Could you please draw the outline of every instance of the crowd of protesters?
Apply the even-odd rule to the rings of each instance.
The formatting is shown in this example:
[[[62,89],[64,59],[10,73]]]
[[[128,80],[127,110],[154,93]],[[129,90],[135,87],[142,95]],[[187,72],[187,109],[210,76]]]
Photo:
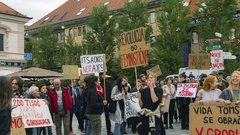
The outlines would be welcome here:
[[[6,121],[6,123],[0,125],[0,131],[6,135],[10,135],[11,111],[15,107],[11,107],[11,98],[20,98],[45,99],[48,103],[52,118],[56,127],[56,135],[73,135],[72,119],[75,114],[78,122],[78,129],[86,135],[101,135],[102,123],[101,115],[105,113],[105,120],[107,131],[106,135],[116,135],[127,134],[126,128],[131,127],[133,134],[147,135],[149,132],[153,135],[165,135],[165,129],[174,129],[173,122],[181,122],[181,130],[189,130],[189,104],[195,102],[201,104],[208,102],[222,102],[229,104],[232,102],[240,103],[240,70],[235,70],[225,81],[223,72],[213,72],[209,75],[201,74],[198,79],[192,74],[188,76],[183,73],[180,74],[178,78],[169,78],[157,80],[155,74],[151,72],[147,75],[141,74],[133,88],[128,82],[127,77],[122,76],[118,76],[115,81],[114,85],[107,80],[105,82],[106,86],[104,86],[103,74],[100,73],[99,77],[92,75],[86,77],[80,80],[62,81],[58,79],[53,80],[52,83],[33,83],[26,92],[23,89],[24,84],[21,78],[16,76],[10,78],[6,77],[0,77],[0,121]],[[136,96],[139,100],[139,103],[141,110],[138,117],[133,117],[126,120],[124,109],[124,100],[127,94],[132,92],[136,92]],[[196,98],[176,97],[177,87],[177,83],[198,83],[197,93]],[[26,134],[29,135],[52,135],[52,127],[40,127],[38,128],[26,128]],[[115,122],[114,131],[111,131],[111,121]],[[63,122],[63,126],[64,132],[61,131]]]

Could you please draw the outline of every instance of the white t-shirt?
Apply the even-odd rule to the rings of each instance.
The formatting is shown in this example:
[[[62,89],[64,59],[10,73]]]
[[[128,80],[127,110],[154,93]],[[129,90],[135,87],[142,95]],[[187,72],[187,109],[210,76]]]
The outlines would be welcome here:
[[[201,97],[202,98],[201,101],[208,102],[216,102],[217,100],[217,98],[218,100],[220,96],[222,92],[222,91],[218,89],[205,91],[206,90],[201,89],[197,94],[197,97]]]

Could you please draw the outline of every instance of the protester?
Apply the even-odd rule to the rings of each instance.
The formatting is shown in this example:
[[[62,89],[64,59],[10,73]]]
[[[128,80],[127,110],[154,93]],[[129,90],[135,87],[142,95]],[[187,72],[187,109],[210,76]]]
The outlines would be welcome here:
[[[221,95],[220,94],[220,98],[219,101],[222,102],[226,102],[224,103],[230,104],[232,102],[236,102],[238,105],[240,102],[240,71],[234,71],[231,75],[229,83],[229,87],[223,91]]]
[[[49,103],[51,102],[49,100],[47,86],[45,84],[41,84],[39,85],[40,93],[40,97],[41,99],[45,99],[47,102],[49,107],[50,107]],[[40,134],[43,133],[43,135],[47,135],[48,132],[48,135],[52,135],[52,130],[51,126],[48,127],[44,127],[40,128]],[[50,110],[49,110],[50,112],[52,111]]]
[[[121,77],[118,77],[116,81],[116,83],[112,90],[111,97],[112,100],[116,102],[116,109],[115,113],[110,113],[110,119],[115,122],[114,133],[114,135],[121,135],[121,126],[123,122],[124,113],[123,109],[124,111],[124,101],[123,101],[125,94],[123,87],[127,83],[125,79]]]
[[[101,115],[103,112],[104,105],[108,104],[106,100],[103,100],[102,96],[97,92],[97,86],[101,85],[100,84],[99,78],[95,76],[90,76],[88,80],[87,89],[88,89],[87,100],[87,108],[86,113],[92,127],[93,135],[100,135],[101,133]]]
[[[160,105],[162,105],[161,110],[163,113],[164,119],[165,129],[168,129],[168,118],[170,102],[170,92],[171,88],[169,88],[167,84],[170,82],[167,82],[171,79],[169,78],[167,78],[164,83],[165,84],[167,85],[163,85],[161,88],[163,89],[163,96],[162,100],[163,98],[163,103]],[[171,128],[173,128],[172,126]]]
[[[39,99],[40,98],[39,89],[37,86],[33,85],[29,88],[28,93],[29,94],[28,97],[30,99]],[[40,133],[40,129],[42,128],[36,127],[30,129],[32,129],[32,135],[39,135]]]
[[[69,129],[70,121],[69,123],[70,117],[69,110],[72,106],[72,100],[69,91],[70,90],[66,87],[61,87],[61,82],[59,79],[55,79],[53,83],[54,85],[54,89],[53,89],[49,92],[49,96],[51,107],[50,105],[51,110],[55,113],[55,117],[56,133],[58,135],[62,135],[62,131],[59,129],[62,129],[62,122],[63,120],[64,131],[64,135],[68,135],[70,133]]]
[[[218,79],[218,83],[219,87],[218,85],[219,89],[223,90],[228,87],[229,84],[228,83],[224,78],[224,73],[222,72],[218,72],[217,79]]]
[[[12,84],[12,89],[13,93],[12,98],[25,98],[25,95],[22,89],[23,87],[23,81],[20,77],[16,76],[12,76],[14,77],[10,77],[12,78],[10,79]]]
[[[105,79],[105,83],[106,87],[105,85],[106,91],[105,89],[106,93],[106,97],[104,97],[107,101],[107,105],[104,106],[105,121],[107,130],[107,135],[113,135],[112,131],[111,130],[111,122],[109,118],[109,110],[108,106],[110,101],[111,96],[112,86],[110,82],[108,81],[110,80]],[[103,73],[99,73],[100,80],[101,84],[101,87],[104,88],[104,75]]]
[[[73,89],[71,85],[70,86],[70,95],[72,98],[72,102],[73,104],[71,109],[70,110],[70,133],[73,134],[75,133],[73,133],[72,122],[73,115],[74,113],[76,117],[78,122],[78,126],[82,133],[83,131],[84,133],[84,129],[83,125],[84,127],[83,123],[84,124],[81,118],[81,114],[82,102],[82,91],[81,93],[80,88],[77,84],[78,81],[75,79],[72,80]]]
[[[178,98],[179,106],[180,110],[179,114],[181,115],[181,129],[184,130],[189,130],[189,105],[192,101],[192,99],[191,98],[179,97]],[[179,83],[186,83],[186,77],[185,73],[183,73],[179,75]]]
[[[204,80],[203,87],[197,94],[197,98],[196,98],[195,102],[199,103],[208,102],[217,102],[218,99],[221,94],[222,93],[220,89],[217,88],[218,82],[217,78],[215,76],[211,76],[211,75],[209,76]]]
[[[142,124],[138,126],[138,131],[139,135],[147,135],[150,131],[152,135],[157,135],[162,134],[160,135],[165,135],[165,131],[161,118],[160,110],[159,106],[163,95],[163,91],[161,87],[158,87],[155,85],[156,77],[154,73],[150,72],[148,75],[147,83],[147,87],[143,89],[139,94],[138,92],[139,103],[142,108],[143,109],[139,112],[142,114],[141,119]],[[148,112],[154,112],[149,115],[146,115],[150,113]]]
[[[166,130],[168,127],[168,114],[169,116],[169,128],[172,129],[173,129],[172,123],[173,125],[173,120],[175,108],[176,101],[175,97],[176,93],[176,89],[174,85],[173,84],[173,79],[170,77],[166,79],[166,85],[165,85],[162,87],[164,91],[164,89],[169,92],[167,96],[168,98],[168,100],[165,100],[165,106],[164,106],[166,113],[164,113],[164,123],[166,126]]]
[[[0,76],[0,121],[1,119],[0,126],[0,134],[3,135],[10,135],[11,118],[11,102],[12,90],[11,83],[8,77],[2,76]]]

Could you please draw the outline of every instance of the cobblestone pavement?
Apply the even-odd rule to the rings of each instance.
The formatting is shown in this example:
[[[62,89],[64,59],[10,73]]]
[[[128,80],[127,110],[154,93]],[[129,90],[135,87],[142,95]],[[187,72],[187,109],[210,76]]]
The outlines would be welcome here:
[[[181,130],[181,126],[179,122],[178,123],[174,123],[173,126],[174,129],[167,129],[166,131],[166,135],[189,135],[189,134],[188,130]],[[76,117],[74,115],[73,120],[73,131],[75,135],[82,135],[84,134],[79,131],[81,130],[78,130],[78,125]],[[101,135],[107,135],[106,133],[105,118],[103,114],[102,117],[102,130]],[[131,129],[127,129],[127,133],[129,133],[126,135],[134,135],[131,131]],[[55,126],[53,126],[53,134],[56,135],[55,128]],[[110,122],[112,123],[112,132],[114,128],[114,122]]]

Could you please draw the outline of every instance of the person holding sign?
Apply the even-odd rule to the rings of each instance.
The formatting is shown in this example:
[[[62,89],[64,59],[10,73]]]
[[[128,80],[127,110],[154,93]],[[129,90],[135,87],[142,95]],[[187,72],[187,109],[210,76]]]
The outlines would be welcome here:
[[[215,76],[211,76],[211,75],[209,76],[204,80],[203,87],[197,94],[197,98],[196,98],[195,102],[199,103],[208,102],[217,102],[222,92],[221,90],[217,88],[218,82],[217,78]]]
[[[139,112],[141,115],[141,120],[142,124],[138,126],[138,131],[139,135],[147,135],[150,131],[151,133],[151,135],[157,135],[162,134],[160,135],[165,135],[165,130],[161,119],[160,108],[160,103],[162,99],[163,95],[163,91],[161,87],[157,87],[155,84],[156,80],[156,77],[154,73],[150,72],[148,75],[147,83],[147,87],[143,89],[139,94],[138,92],[139,102],[139,103],[142,108],[143,109]]]
[[[12,78],[10,79],[12,84],[12,89],[13,91],[12,98],[25,98],[25,95],[22,88],[23,88],[23,81],[20,77],[16,76],[12,76],[14,77],[10,77]]]
[[[231,104],[229,103],[234,102],[238,104],[240,103],[240,71],[234,71],[231,75],[229,83],[229,87],[223,91],[221,95],[220,96],[219,102],[220,100],[220,102],[224,102],[228,104]]]
[[[11,100],[12,92],[11,83],[8,77],[0,76],[0,121],[1,119],[0,126],[0,134],[3,135],[10,135],[11,118]]]

